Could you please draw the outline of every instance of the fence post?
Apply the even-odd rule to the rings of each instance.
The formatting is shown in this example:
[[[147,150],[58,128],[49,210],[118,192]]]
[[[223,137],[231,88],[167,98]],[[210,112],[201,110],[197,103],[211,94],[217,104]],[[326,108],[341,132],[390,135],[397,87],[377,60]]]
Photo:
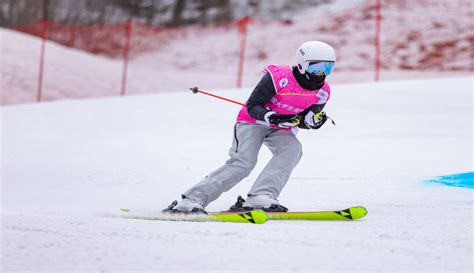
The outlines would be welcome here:
[[[121,90],[120,95],[125,97],[126,93],[127,82],[128,66],[128,62],[130,46],[131,41],[132,23],[132,19],[128,19],[125,24],[125,28],[126,32],[125,33],[125,41],[123,55],[124,61],[122,75]]]
[[[39,67],[38,81],[37,94],[37,102],[41,102],[42,100],[43,85],[44,67],[45,50],[46,44],[46,40],[48,32],[48,23],[49,25],[48,19],[44,18],[41,22],[43,26],[42,33],[42,42],[40,54]]]
[[[250,20],[251,19],[247,16],[242,18],[238,21],[238,27],[240,35],[241,41],[240,43],[239,56],[238,72],[237,76],[237,88],[240,88],[242,85],[243,70],[244,66],[245,53],[247,37],[247,26]]]
[[[375,81],[379,81],[380,80],[381,58],[381,0],[375,0],[375,14],[376,12],[375,19],[375,42],[374,40],[375,56],[374,66],[375,74]]]

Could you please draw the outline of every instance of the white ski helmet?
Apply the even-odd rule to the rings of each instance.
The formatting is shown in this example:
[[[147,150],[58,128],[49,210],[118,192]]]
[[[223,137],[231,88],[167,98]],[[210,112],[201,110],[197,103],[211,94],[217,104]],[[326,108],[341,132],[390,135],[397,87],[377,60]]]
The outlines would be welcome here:
[[[317,41],[309,41],[302,44],[298,49],[296,53],[297,67],[300,73],[304,75],[307,71],[310,62],[321,61],[331,62],[334,64],[336,60],[335,50],[329,45],[323,42]]]

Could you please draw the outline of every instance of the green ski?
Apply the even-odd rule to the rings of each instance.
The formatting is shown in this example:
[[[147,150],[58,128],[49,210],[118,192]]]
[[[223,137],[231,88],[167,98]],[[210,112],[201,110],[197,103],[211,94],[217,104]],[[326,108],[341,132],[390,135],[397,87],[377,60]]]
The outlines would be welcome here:
[[[349,221],[363,218],[367,213],[367,209],[361,206],[353,207],[344,210],[334,211],[324,211],[302,212],[266,212],[268,216],[269,220],[345,220]]]
[[[201,222],[220,222],[243,223],[262,224],[266,222],[268,218],[267,214],[260,210],[254,210],[246,212],[216,212],[205,214],[195,214],[173,213],[151,212],[135,211],[127,209],[121,209],[122,212],[121,217],[131,219],[151,220],[166,221],[178,221]]]

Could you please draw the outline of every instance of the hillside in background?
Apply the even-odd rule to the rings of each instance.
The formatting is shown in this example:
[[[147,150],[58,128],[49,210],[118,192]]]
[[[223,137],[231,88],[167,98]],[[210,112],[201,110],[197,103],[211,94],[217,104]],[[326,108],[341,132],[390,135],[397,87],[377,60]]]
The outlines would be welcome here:
[[[464,2],[449,1],[441,5],[437,2],[423,1],[406,1],[403,5],[396,1],[386,1],[382,10],[381,64],[383,69],[404,70],[459,71],[469,72],[474,69],[474,54],[472,50],[474,43],[472,12],[470,3]],[[375,17],[375,5],[363,3],[344,10],[330,13],[326,15],[320,14],[316,17],[306,13],[291,20],[281,21],[266,21],[254,20],[249,26],[246,59],[249,68],[262,68],[269,62],[282,63],[294,63],[294,51],[302,42],[310,40],[320,40],[328,42],[336,48],[338,54],[337,71],[372,70],[374,61]],[[158,60],[167,59],[162,56],[172,52],[187,58],[176,58],[177,62],[192,62],[192,67],[201,66],[206,69],[210,66],[215,66],[216,62],[232,63],[236,61],[240,41],[236,28],[227,26],[208,28],[200,28],[192,27],[160,33],[147,32],[145,26],[137,26],[137,32],[133,37],[132,55],[141,62],[141,55],[148,51]],[[142,59],[149,59],[150,55],[145,55]],[[212,50],[204,50],[211,45]],[[212,63],[207,58],[212,55]],[[226,41],[225,46],[220,40]],[[221,63],[216,64],[221,68]]]
[[[0,27],[13,27],[34,22],[46,18],[60,23],[85,25],[96,24],[116,24],[132,18],[136,21],[157,26],[209,25],[233,21],[243,16],[249,16],[259,19],[288,19],[306,10],[321,6],[325,6],[332,10],[353,5],[366,0],[277,0],[265,1],[243,0],[112,0],[4,0],[0,2]]]
[[[156,28],[146,24],[134,23],[132,28],[128,71],[127,94],[184,91],[196,85],[206,89],[235,87],[236,82],[239,50],[241,38],[236,24],[203,27],[193,26],[177,28]],[[467,1],[383,1],[382,19],[381,80],[470,74],[473,70],[473,53],[474,43],[471,2]],[[345,9],[340,6],[331,11],[320,7],[303,12],[291,20],[279,21],[252,20],[249,24],[244,66],[243,86],[254,86],[259,79],[263,68],[269,63],[294,64],[294,52],[299,45],[308,40],[322,40],[334,45],[337,51],[338,59],[334,73],[329,80],[336,83],[347,82],[370,81],[374,80],[374,19],[375,13],[374,6],[362,3]],[[80,26],[51,23],[48,36],[59,43],[78,48],[72,49],[53,43],[47,43],[44,79],[45,100],[115,95],[119,94],[123,67],[123,52],[125,29],[122,24]],[[5,91],[2,95],[2,104],[19,102],[34,101],[38,82],[38,63],[41,44],[39,39],[2,29],[2,86]],[[64,78],[56,79],[57,70],[70,71]],[[41,25],[36,25],[32,28],[36,34],[41,30]],[[90,54],[81,50],[95,52]]]

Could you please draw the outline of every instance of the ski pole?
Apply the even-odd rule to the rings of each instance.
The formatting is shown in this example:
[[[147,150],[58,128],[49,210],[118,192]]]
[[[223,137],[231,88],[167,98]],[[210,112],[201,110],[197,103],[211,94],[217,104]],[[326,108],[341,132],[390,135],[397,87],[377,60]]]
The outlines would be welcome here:
[[[200,93],[210,96],[226,101],[243,106],[245,106],[245,104],[220,96],[213,94],[201,90],[200,91],[198,87],[193,87],[189,89],[195,94]],[[327,116],[325,112],[319,112],[321,113],[317,113],[316,116],[318,119],[322,119],[323,116],[325,116],[331,121],[333,125],[336,125],[333,119]],[[297,125],[298,125],[303,117],[298,114],[295,118],[290,121]]]
[[[223,100],[236,104],[243,106],[245,106],[245,104],[226,98],[213,94],[200,90],[199,89],[198,87],[193,87],[189,89],[195,94],[200,93],[217,98]]]

